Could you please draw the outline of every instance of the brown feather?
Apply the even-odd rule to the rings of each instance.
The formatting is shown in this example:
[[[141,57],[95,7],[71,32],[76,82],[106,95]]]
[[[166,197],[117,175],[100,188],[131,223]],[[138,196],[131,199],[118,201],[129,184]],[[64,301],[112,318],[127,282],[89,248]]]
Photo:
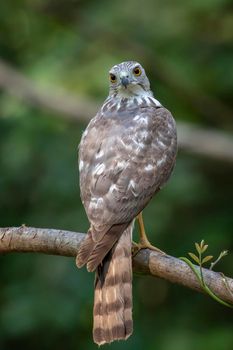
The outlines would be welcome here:
[[[91,272],[95,271],[106,255],[108,253],[119,238],[124,230],[129,224],[130,223],[124,223],[126,224],[115,225],[113,226],[108,230],[100,241],[96,243],[88,259],[87,264],[87,269],[90,273]]]
[[[77,255],[76,260],[76,264],[78,268],[80,268],[84,266],[87,262],[90,255],[94,248],[95,244],[94,240],[93,242],[91,231],[88,231],[88,232],[85,238],[82,242]]]
[[[132,276],[131,253],[131,243],[132,223],[124,232],[118,241],[107,255],[100,266],[97,268],[96,274],[94,304],[94,316],[93,335],[95,343],[101,345],[105,343],[109,343],[115,340],[126,339],[129,337],[133,330],[132,313]]]
[[[87,271],[91,272],[95,271],[106,255],[111,249],[116,242],[118,240],[122,233],[129,224],[130,223],[125,223],[118,225],[113,225],[105,234],[99,235],[100,239],[98,242],[96,239],[96,233],[93,227],[90,228],[85,238],[81,244],[76,258],[76,264],[78,268],[80,268],[87,264]],[[95,239],[96,240],[92,239],[94,234]]]

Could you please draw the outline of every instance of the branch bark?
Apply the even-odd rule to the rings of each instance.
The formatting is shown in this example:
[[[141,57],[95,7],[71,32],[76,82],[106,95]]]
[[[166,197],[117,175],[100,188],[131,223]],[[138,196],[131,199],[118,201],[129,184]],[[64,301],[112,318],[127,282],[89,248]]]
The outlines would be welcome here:
[[[73,257],[75,257],[80,244],[85,236],[83,233],[74,232],[63,230],[28,227],[24,226],[17,227],[0,228],[0,254],[15,252],[33,252]],[[193,272],[187,264],[179,259],[168,255],[163,255],[146,249],[139,252],[133,259],[133,264],[134,272],[139,273],[146,274],[162,278],[171,282],[176,283],[195,290],[199,292],[203,291]],[[227,302],[233,303],[233,279],[226,277],[227,284],[229,289],[225,285],[221,274],[207,269],[203,269],[203,275],[206,283],[213,292],[223,300]]]
[[[58,92],[55,87],[48,90],[39,88],[34,81],[29,79],[5,62],[4,60],[0,59],[0,88],[1,88],[8,93],[37,108],[49,110],[63,118],[73,121],[82,121],[87,122],[95,115],[98,109],[98,102],[78,96],[72,96],[66,92]],[[231,162],[233,162],[233,139],[232,135],[225,132],[210,130],[197,127],[189,123],[179,122],[177,123],[178,133],[178,142],[180,148],[190,152],[220,160]]]

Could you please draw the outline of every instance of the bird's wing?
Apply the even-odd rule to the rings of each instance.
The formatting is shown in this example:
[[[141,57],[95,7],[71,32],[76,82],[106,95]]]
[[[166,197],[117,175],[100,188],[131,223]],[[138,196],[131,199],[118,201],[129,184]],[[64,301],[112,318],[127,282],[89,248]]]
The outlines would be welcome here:
[[[99,241],[111,226],[131,222],[135,217],[146,205],[157,190],[168,180],[175,162],[177,146],[175,122],[170,112],[166,108],[143,107],[136,110],[116,114],[112,113],[99,113],[89,124],[83,135],[80,145],[79,152],[80,181],[81,197],[88,217],[96,233],[93,239]]]

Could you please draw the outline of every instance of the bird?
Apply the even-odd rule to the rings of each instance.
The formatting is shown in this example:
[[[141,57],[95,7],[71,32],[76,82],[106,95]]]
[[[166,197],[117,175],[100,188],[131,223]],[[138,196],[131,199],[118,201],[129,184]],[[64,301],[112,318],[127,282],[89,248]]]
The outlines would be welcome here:
[[[175,165],[177,150],[177,136],[175,120],[172,115],[154,96],[150,88],[150,83],[145,71],[141,64],[135,61],[127,61],[113,66],[109,72],[109,94],[94,118],[89,123],[82,135],[79,147],[79,175],[81,199],[87,215],[90,225],[89,229],[77,252],[76,265],[80,268],[86,265],[88,272],[95,272],[93,320],[93,339],[96,344],[101,345],[118,340],[125,340],[133,333],[132,306],[132,235],[135,219],[139,219],[140,231],[140,240],[136,248],[136,254],[140,249],[147,248],[161,251],[150,244],[145,232],[142,216],[142,212],[152,198],[163,186],[169,178]]]

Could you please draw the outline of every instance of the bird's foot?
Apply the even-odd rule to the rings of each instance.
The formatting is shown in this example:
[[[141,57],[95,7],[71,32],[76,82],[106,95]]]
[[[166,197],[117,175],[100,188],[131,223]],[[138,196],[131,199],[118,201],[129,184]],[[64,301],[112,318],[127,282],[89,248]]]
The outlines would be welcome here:
[[[154,246],[146,239],[142,239],[137,243],[133,242],[132,253],[133,258],[141,249],[149,249],[157,252],[163,255],[167,254],[158,248]]]

